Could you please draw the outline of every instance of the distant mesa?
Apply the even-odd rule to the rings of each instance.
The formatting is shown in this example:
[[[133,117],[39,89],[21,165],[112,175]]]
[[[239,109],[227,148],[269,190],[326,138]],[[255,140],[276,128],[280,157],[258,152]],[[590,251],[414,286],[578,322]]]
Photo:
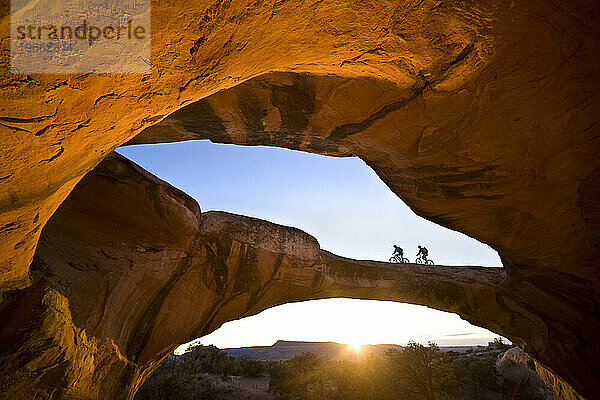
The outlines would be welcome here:
[[[287,360],[303,353],[312,353],[322,357],[341,360],[351,358],[362,357],[369,354],[382,355],[386,351],[392,349],[401,350],[402,346],[394,344],[360,345],[360,353],[355,351],[352,345],[333,342],[319,342],[289,341],[279,340],[271,346],[256,346],[237,348],[226,348],[222,350],[232,357],[241,358],[246,358],[269,361],[270,360]],[[473,346],[441,346],[442,351],[451,351],[464,352],[477,347]]]

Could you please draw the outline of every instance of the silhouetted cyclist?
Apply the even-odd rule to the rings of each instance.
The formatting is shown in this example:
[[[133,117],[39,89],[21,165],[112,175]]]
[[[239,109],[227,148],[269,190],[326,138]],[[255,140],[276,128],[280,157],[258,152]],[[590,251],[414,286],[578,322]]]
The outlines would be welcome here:
[[[392,257],[395,257],[397,254],[402,260],[403,256],[403,249],[396,245],[393,245],[394,249],[395,249],[393,255],[392,253]]]
[[[428,256],[428,251],[425,247],[419,246],[418,245],[419,251],[417,255],[418,259],[419,257],[424,261],[426,261]]]
[[[407,263],[409,262],[407,258],[404,258],[403,253],[403,249],[397,245],[393,245],[394,249],[394,252],[392,256],[389,260],[390,263]]]

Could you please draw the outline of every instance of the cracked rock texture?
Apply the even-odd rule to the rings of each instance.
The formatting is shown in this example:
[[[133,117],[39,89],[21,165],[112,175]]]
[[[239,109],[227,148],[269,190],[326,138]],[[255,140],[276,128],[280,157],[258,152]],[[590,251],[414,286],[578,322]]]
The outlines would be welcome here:
[[[418,215],[486,242],[500,253],[507,276],[491,290],[478,290],[479,280],[464,283],[467,293],[476,293],[469,301],[455,304],[454,273],[433,280],[441,295],[427,297],[427,305],[460,313],[467,320],[506,335],[587,398],[595,398],[600,391],[600,126],[600,30],[598,4],[594,1],[313,1],[153,1],[152,75],[11,75],[8,2],[0,0],[0,155],[0,285],[2,318],[21,318],[21,323],[3,325],[0,350],[17,362],[30,362],[41,390],[62,377],[84,393],[142,379],[165,347],[154,347],[153,313],[186,268],[182,261],[193,244],[188,232],[202,231],[203,221],[184,201],[182,209],[156,206],[168,197],[187,199],[172,188],[151,202],[155,220],[174,219],[164,238],[145,229],[146,217],[114,230],[106,205],[100,208],[107,218],[84,218],[75,226],[58,215],[78,206],[72,200],[52,217],[82,177],[119,145],[195,139],[279,146],[337,156],[359,155]],[[78,288],[78,282],[59,272],[70,263],[83,269],[96,290],[104,287],[99,303],[116,280],[127,287],[113,306],[108,301],[102,310],[85,309],[86,300],[72,300],[95,292]],[[158,272],[146,284],[162,293],[143,313],[125,292],[139,293],[132,271],[124,282],[112,269],[134,268],[142,261]],[[323,252],[329,276],[337,266],[358,269],[365,274],[389,273],[373,264],[342,261]],[[313,293],[305,285],[270,297],[273,303],[288,301],[288,292],[309,298]],[[97,201],[117,195],[132,183],[97,193]],[[419,285],[396,300],[418,302]],[[367,294],[369,282],[358,280],[351,293]],[[124,312],[141,324],[130,336]],[[9,381],[16,382],[24,368],[10,368]],[[112,212],[126,216],[130,210],[112,204]],[[495,304],[493,311],[478,311],[479,303]],[[393,295],[383,286],[376,291],[381,298]],[[216,266],[216,282],[227,281]],[[138,238],[140,248],[123,244]],[[249,277],[246,286],[261,283]],[[32,319],[18,312],[27,308]]]

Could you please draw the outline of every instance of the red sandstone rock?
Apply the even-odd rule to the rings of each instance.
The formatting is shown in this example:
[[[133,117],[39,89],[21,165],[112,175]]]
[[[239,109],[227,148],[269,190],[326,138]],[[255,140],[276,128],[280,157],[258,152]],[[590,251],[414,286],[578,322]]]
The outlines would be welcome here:
[[[153,73],[149,75],[12,75],[9,68],[8,1],[1,1],[0,118],[0,293],[27,288],[9,295],[37,316],[16,332],[4,325],[1,352],[14,355],[22,332],[62,338],[56,343],[70,343],[68,316],[40,306],[49,303],[63,304],[57,288],[36,282],[31,288],[30,267],[42,229],[79,180],[115,148],[131,140],[150,142],[196,137],[226,142],[275,145],[332,155],[359,155],[417,214],[486,242],[500,253],[508,275],[494,303],[502,309],[472,322],[506,334],[590,399],[600,392],[600,286],[598,270],[600,257],[600,137],[598,121],[600,92],[598,6],[594,1],[436,2],[407,3],[377,2],[195,2],[153,1]],[[47,353],[37,347],[18,359],[29,360]],[[2,313],[18,319],[19,312],[2,301]],[[81,350],[70,346],[66,357],[85,357]],[[157,237],[156,242],[171,245],[168,239]],[[183,215],[172,217],[188,226]],[[148,128],[168,116],[160,127]],[[172,252],[185,250],[182,241]],[[117,384],[108,377],[102,385]],[[26,300],[35,293],[39,301]],[[43,391],[47,381],[37,384]],[[118,234],[105,226],[104,232]]]
[[[248,217],[221,212],[202,213],[193,199],[143,170],[125,158],[113,154],[82,180],[44,228],[32,267],[33,285],[25,290],[10,292],[0,316],[0,391],[7,398],[32,398],[36,393],[43,398],[128,399],[165,357],[180,344],[213,331],[228,321],[257,313],[267,308],[286,302],[331,297],[347,297],[404,301],[459,313],[463,317],[484,324],[489,312],[503,312],[494,302],[505,273],[502,268],[421,266],[349,260],[321,250],[313,237],[299,230]]]

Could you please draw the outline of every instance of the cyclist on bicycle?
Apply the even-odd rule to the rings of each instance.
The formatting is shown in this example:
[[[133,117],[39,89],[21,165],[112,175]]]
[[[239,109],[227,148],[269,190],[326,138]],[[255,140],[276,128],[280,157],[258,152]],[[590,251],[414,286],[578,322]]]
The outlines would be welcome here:
[[[421,257],[424,261],[427,260],[428,255],[428,251],[423,245],[423,247],[419,245],[418,247],[419,249],[419,253],[418,251],[417,257]]]
[[[396,245],[393,245],[394,249],[395,249],[393,255],[392,253],[392,257],[399,256],[400,259],[404,258],[403,257],[403,249]]]

